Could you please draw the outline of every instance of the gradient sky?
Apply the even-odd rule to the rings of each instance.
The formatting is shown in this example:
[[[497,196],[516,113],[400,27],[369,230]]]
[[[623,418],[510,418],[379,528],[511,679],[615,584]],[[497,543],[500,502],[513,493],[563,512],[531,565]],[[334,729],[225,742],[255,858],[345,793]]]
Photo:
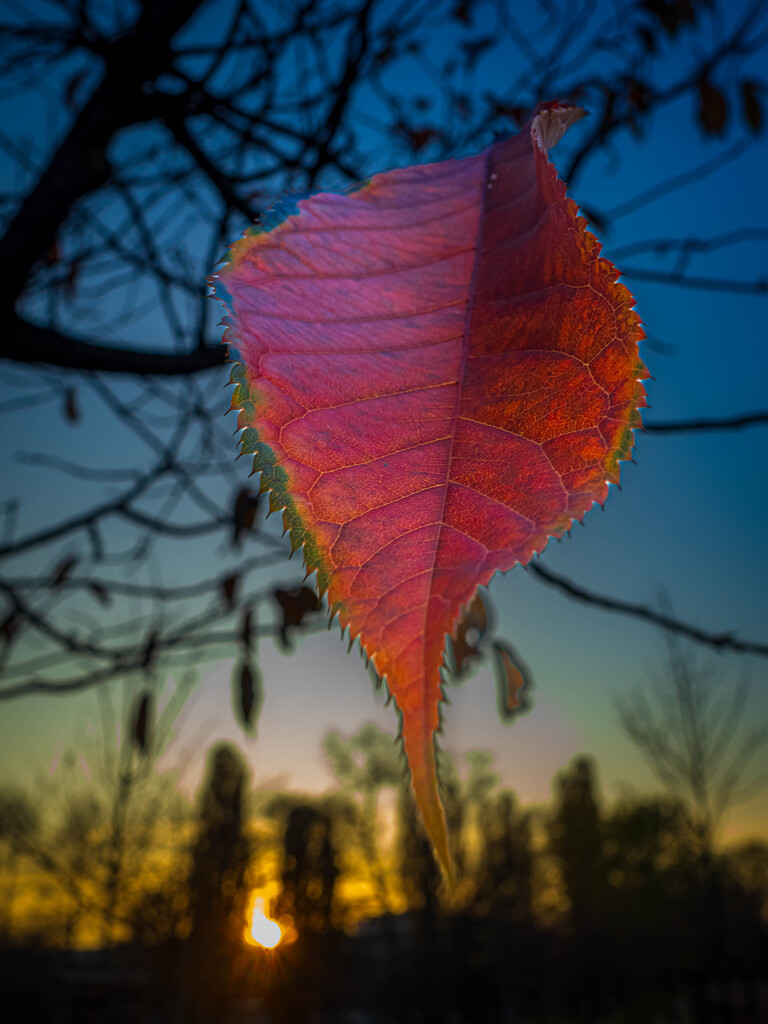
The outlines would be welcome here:
[[[624,465],[621,492],[613,488],[604,515],[594,510],[569,541],[551,544],[544,557],[548,566],[601,593],[654,604],[664,590],[678,616],[702,628],[766,642],[768,549],[763,519],[768,503],[767,426],[738,431],[666,436],[641,435],[637,440],[637,465]],[[497,635],[510,639],[531,669],[535,681],[534,708],[510,727],[497,720],[492,676],[487,668],[448,694],[443,745],[459,757],[473,747],[493,750],[500,777],[528,803],[548,799],[553,774],[580,751],[597,757],[602,788],[611,797],[626,787],[651,788],[652,777],[617,725],[616,702],[634,686],[650,686],[664,662],[663,637],[647,624],[577,604],[518,569],[492,580],[490,594],[497,613]],[[230,662],[205,663],[166,765],[190,743],[227,736],[240,744],[252,763],[256,784],[275,782],[315,791],[331,784],[320,746],[328,729],[352,732],[369,720],[396,734],[395,713],[374,690],[357,652],[348,655],[335,625],[329,633],[303,640],[289,657],[263,642],[260,661],[267,694],[257,739],[244,738],[230,709]],[[671,287],[626,277],[650,336],[675,349],[670,355],[647,346],[643,355],[653,375],[647,421],[720,416],[765,408],[768,377],[766,298]],[[0,417],[3,495],[23,495],[29,527],[46,521],[53,499],[58,511],[75,510],[98,492],[13,461],[16,448],[72,455],[87,463],[105,465],[122,454],[111,420],[95,402],[86,400],[80,425],[63,424],[59,409],[45,406]],[[765,134],[733,164],[618,221],[604,241],[607,256],[642,238],[711,237],[736,228],[767,226],[762,186],[768,153]],[[647,138],[620,137],[621,149],[593,160],[571,195],[588,208],[607,209],[714,155],[718,147],[695,128],[690,98],[668,106]],[[27,698],[0,706],[0,778],[27,781],[38,767],[48,765],[97,718],[94,694],[65,698]],[[768,663],[762,659],[697,650],[696,655],[716,668],[724,695],[744,676],[753,681],[749,721],[768,718]],[[715,250],[693,268],[707,276],[752,279],[766,273],[764,241]],[[47,123],[40,99],[31,94],[0,103],[0,115],[10,131],[23,120],[28,134],[39,139]],[[726,835],[733,838],[756,832],[768,838],[768,797],[765,790],[730,814]],[[161,569],[166,584],[185,581],[184,555],[170,552]],[[508,75],[508,55],[495,54],[483,66],[483,73],[495,87]],[[560,167],[588,128],[582,121],[551,156]],[[0,404],[16,396],[20,371],[0,371]],[[194,759],[183,785],[191,792],[200,776],[202,759]],[[283,583],[300,576],[294,563],[277,569],[273,578]],[[376,172],[399,162],[373,146]],[[617,262],[621,266],[656,266],[645,254]],[[747,133],[736,117],[727,129],[730,142]],[[375,99],[363,95],[357,100],[367,116],[375,116]],[[0,168],[2,187],[9,188],[12,172],[4,163]],[[410,67],[414,91],[423,86],[418,68]],[[220,573],[217,551],[201,554]],[[436,36],[429,44],[437,52],[449,42]],[[768,773],[768,750],[756,770]],[[215,30],[204,19],[197,30]],[[745,5],[733,4],[729,18]]]

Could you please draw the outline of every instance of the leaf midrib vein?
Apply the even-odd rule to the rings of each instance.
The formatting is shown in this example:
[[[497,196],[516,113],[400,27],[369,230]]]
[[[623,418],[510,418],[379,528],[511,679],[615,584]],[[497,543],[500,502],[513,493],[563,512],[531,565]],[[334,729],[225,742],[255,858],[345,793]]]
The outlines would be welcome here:
[[[460,413],[464,379],[469,354],[473,305],[477,284],[484,234],[487,193],[486,186],[493,147],[489,147],[483,155],[482,171],[478,185],[480,210],[474,246],[476,254],[466,300],[465,321],[461,355],[457,376],[458,382],[452,420],[453,426],[439,519],[443,525],[449,485],[451,479],[456,446],[455,439]],[[422,637],[426,635],[428,611],[431,603],[437,558],[444,527],[442,524],[436,532],[435,543],[429,575],[430,579],[428,597],[425,603],[422,630]],[[422,670],[420,683],[422,690],[422,698],[426,703],[428,682],[426,659],[427,644],[423,645],[421,662]],[[431,730],[427,736],[422,735],[422,742],[431,742]],[[424,715],[421,722],[422,729],[428,727]]]

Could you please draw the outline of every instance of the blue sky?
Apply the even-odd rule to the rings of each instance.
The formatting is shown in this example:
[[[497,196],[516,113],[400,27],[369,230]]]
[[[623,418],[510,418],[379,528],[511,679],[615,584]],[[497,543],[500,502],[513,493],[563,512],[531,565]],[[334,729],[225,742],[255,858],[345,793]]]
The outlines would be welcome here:
[[[737,431],[637,437],[637,465],[624,465],[621,492],[613,488],[604,514],[594,510],[569,541],[551,544],[544,557],[548,566],[597,591],[627,600],[657,603],[662,589],[677,615],[701,627],[766,642],[768,549],[763,519],[768,500],[765,448],[768,426]],[[633,685],[650,686],[664,661],[663,638],[649,625],[576,604],[518,569],[493,580],[489,591],[498,617],[497,634],[512,641],[530,667],[536,684],[534,709],[509,727],[497,720],[492,679],[487,668],[450,693],[444,745],[458,755],[477,747],[493,750],[501,777],[528,801],[546,800],[553,774],[579,751],[596,755],[606,793],[651,786],[651,776],[617,725],[616,703]],[[228,736],[243,744],[258,783],[278,778],[296,787],[321,788],[331,782],[321,754],[321,738],[332,727],[349,733],[371,719],[395,734],[395,714],[373,690],[358,654],[347,652],[335,625],[328,634],[306,639],[289,658],[263,643],[261,655],[266,697],[257,740],[243,738],[230,709],[230,662],[201,663],[199,683],[176,742],[177,751],[193,736]],[[667,354],[647,345],[643,355],[650,370],[648,422],[728,415],[767,407],[766,297],[672,287],[626,276],[649,335],[675,350]],[[132,458],[129,439],[118,433],[105,409],[84,391],[82,423],[65,424],[55,403],[0,417],[0,465],[5,493],[23,496],[28,526],[46,522],[52,509],[74,511],[103,491],[17,463],[17,448],[78,456],[81,462],[105,466]],[[722,170],[617,220],[604,240],[607,256],[645,239],[706,238],[739,228],[767,227],[761,186],[768,150],[764,134]],[[690,96],[668,105],[642,140],[625,131],[612,151],[592,160],[578,178],[571,196],[589,209],[608,210],[664,180],[710,159],[723,143],[704,137],[694,122]],[[25,698],[3,706],[0,715],[0,772],[4,778],[27,779],[33,766],[47,765],[97,713],[93,693],[65,699]],[[715,278],[750,279],[766,274],[766,242],[753,241],[715,250],[692,265],[692,271]],[[749,719],[768,718],[768,664],[762,659],[698,651],[716,668],[724,694],[744,675],[754,682]],[[56,83],[52,80],[42,93],[2,100],[0,111],[10,131],[21,123],[44,155],[44,129]],[[382,115],[375,97],[362,92],[357,99],[358,123],[369,152],[371,174],[403,161],[397,149],[387,151],[371,125]],[[757,831],[768,836],[765,792],[732,813],[728,835]],[[510,76],[510,53],[501,48],[482,61],[470,88],[497,88]],[[189,552],[179,548],[162,550],[159,571],[167,584],[187,580]],[[550,155],[562,167],[590,126],[585,118]],[[416,93],[429,86],[416,60],[402,64],[401,87]],[[19,381],[31,371],[2,371],[0,404],[24,392]],[[431,35],[428,48],[436,61],[451,46],[450,28]],[[220,571],[221,551],[196,551],[197,567]],[[671,53],[656,72],[671,79],[678,71],[679,53]],[[300,577],[295,564],[285,564],[270,577],[282,582]],[[728,144],[749,134],[736,116],[727,129]],[[619,263],[632,267],[658,266],[650,255],[634,255]],[[488,5],[475,27],[478,36],[492,27]],[[6,161],[0,168],[0,180],[7,189],[13,173]],[[191,789],[202,765],[199,760],[185,784]],[[743,5],[729,5],[727,18],[735,18]],[[459,125],[453,156],[462,154]],[[214,29],[204,16],[196,31]],[[768,751],[758,769],[768,771]]]

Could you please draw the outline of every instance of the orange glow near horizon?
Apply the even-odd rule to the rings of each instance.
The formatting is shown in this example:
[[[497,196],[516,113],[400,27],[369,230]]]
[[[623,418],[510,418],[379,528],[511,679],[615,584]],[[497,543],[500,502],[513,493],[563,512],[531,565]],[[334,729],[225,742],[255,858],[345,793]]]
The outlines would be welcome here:
[[[245,938],[248,943],[270,949],[278,945],[282,937],[282,930],[279,924],[268,917],[265,912],[265,898],[257,896],[253,901],[250,913],[250,922],[245,931]]]

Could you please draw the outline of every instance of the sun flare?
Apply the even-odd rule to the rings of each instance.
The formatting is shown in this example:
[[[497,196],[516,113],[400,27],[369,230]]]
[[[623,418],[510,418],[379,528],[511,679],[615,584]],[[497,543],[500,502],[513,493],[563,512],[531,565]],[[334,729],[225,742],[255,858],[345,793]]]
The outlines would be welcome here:
[[[250,917],[250,922],[246,930],[245,937],[249,943],[270,949],[278,945],[282,937],[282,930],[277,922],[268,918],[265,912],[265,901],[263,897],[256,897],[253,902]]]

